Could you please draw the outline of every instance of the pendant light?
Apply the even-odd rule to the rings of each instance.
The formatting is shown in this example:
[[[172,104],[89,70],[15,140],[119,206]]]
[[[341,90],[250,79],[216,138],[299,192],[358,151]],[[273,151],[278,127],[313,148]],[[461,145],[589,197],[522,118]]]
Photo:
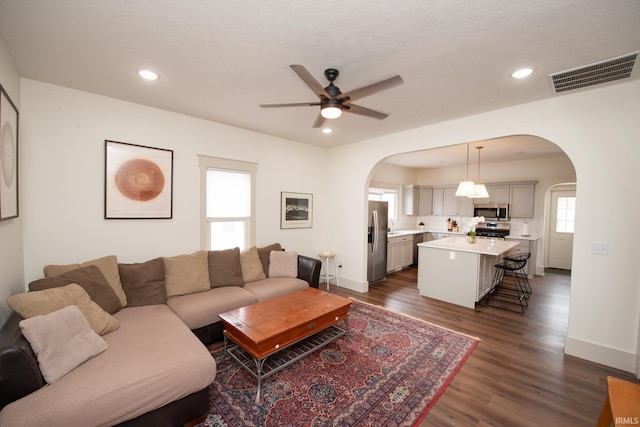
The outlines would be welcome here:
[[[484,148],[483,146],[477,146],[476,148],[478,151],[478,165],[477,180],[474,187],[475,191],[475,195],[467,197],[474,198],[489,198],[489,195],[485,185],[480,182],[480,150]]]
[[[467,153],[466,174],[466,178],[460,182],[456,192],[454,196],[465,197],[475,197],[476,192],[475,191],[475,183],[468,178],[469,174],[468,172],[469,164],[469,144],[467,144]]]

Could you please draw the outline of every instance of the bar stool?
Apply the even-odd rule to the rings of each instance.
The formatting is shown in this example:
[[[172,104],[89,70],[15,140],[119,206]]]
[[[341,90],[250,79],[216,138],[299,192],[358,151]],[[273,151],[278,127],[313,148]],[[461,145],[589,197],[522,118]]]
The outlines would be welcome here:
[[[319,254],[321,260],[324,271],[323,277],[328,291],[331,280],[335,280],[335,285],[339,286],[339,269],[336,255],[332,253],[328,252],[323,253]],[[333,261],[333,274],[331,274],[330,269],[331,265],[331,261]]]
[[[528,276],[524,269],[525,264],[524,262],[521,269],[513,273],[520,275],[525,286],[525,289],[528,295],[532,295],[532,289],[528,280]],[[504,259],[516,262],[523,260],[527,261],[530,259],[531,253],[529,252],[523,252],[515,254],[502,257]]]
[[[527,259],[511,260],[504,257],[502,262],[495,265],[495,271],[491,289],[488,294],[487,301],[487,305],[502,309],[519,312],[523,314],[528,306],[526,285],[521,276],[516,272],[522,271],[527,262]],[[504,280],[509,276],[512,280]],[[510,275],[504,274],[507,272],[511,273]],[[513,307],[518,309],[514,311]]]

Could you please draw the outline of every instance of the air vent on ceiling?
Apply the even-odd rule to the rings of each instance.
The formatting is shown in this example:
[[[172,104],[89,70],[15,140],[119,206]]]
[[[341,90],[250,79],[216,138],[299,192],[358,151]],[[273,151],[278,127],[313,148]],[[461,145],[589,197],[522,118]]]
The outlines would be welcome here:
[[[638,52],[635,52],[630,54],[600,62],[549,75],[553,90],[557,93],[573,90],[595,85],[614,81],[630,77],[632,73]]]

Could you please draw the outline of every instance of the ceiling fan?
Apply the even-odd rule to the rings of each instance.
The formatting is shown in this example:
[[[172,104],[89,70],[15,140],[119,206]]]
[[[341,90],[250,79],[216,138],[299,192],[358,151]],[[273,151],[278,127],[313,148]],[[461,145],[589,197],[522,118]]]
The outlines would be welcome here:
[[[321,127],[326,119],[333,119],[339,117],[343,111],[381,120],[389,115],[350,103],[351,102],[390,88],[403,83],[402,78],[398,75],[354,90],[343,93],[340,90],[334,83],[339,74],[339,70],[332,68],[326,69],[324,73],[325,77],[329,80],[329,85],[323,88],[321,84],[301,65],[289,65],[293,70],[303,81],[320,99],[318,102],[295,103],[275,104],[262,104],[259,106],[264,108],[279,107],[314,106],[321,106],[320,112],[313,125],[313,128]]]

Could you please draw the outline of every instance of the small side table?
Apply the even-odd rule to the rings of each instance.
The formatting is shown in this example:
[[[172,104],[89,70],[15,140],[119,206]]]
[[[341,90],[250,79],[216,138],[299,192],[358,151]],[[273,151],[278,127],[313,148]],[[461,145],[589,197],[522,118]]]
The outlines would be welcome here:
[[[335,285],[339,287],[339,277],[338,270],[337,257],[332,253],[322,253],[318,255],[321,260],[323,265],[324,271],[323,277],[328,291],[331,280],[335,280]],[[333,260],[333,274],[331,274],[330,268]]]
[[[607,396],[596,427],[602,427],[619,426],[633,424],[637,424],[640,417],[640,384],[630,382],[609,376],[607,379],[608,387]]]

